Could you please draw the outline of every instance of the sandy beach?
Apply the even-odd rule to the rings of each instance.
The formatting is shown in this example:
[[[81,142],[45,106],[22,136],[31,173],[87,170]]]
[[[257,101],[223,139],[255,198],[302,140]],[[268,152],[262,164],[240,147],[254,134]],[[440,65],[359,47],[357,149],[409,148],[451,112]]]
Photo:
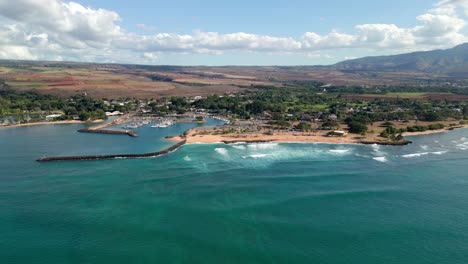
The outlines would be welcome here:
[[[273,135],[267,135],[260,133],[250,133],[242,135],[201,135],[191,134],[187,135],[187,144],[200,143],[232,142],[275,142],[300,142],[323,143],[350,144],[355,144],[359,143],[359,140],[352,137],[327,137],[323,135],[318,134],[306,133],[277,133]],[[184,139],[180,137],[175,137],[171,139],[179,141]]]
[[[310,132],[276,132],[271,135],[260,132],[250,132],[238,134],[237,133],[223,134],[215,133],[215,131],[210,131],[193,129],[188,131],[185,138],[179,136],[171,138],[171,140],[180,141],[186,138],[187,144],[193,144],[200,143],[205,144],[223,142],[227,143],[244,142],[280,142],[284,143],[291,142],[326,143],[343,144],[357,144],[373,142],[384,144],[389,142],[379,136],[379,133],[369,133],[364,136],[355,134],[351,134],[341,137],[325,136],[330,131]],[[445,129],[435,130],[430,130],[422,132],[409,132],[402,134],[406,136],[425,135],[450,131],[446,127]],[[466,128],[468,125],[464,125],[455,128]]]

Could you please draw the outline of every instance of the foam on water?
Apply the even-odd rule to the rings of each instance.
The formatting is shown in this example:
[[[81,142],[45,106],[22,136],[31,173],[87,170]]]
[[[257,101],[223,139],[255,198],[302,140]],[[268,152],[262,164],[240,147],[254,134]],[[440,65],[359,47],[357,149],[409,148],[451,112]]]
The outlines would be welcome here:
[[[234,143],[230,143],[229,145],[244,145],[248,143],[245,142],[238,142]]]
[[[185,156],[183,159],[186,161],[191,161],[191,158],[189,156]]]
[[[216,148],[215,151],[220,154],[220,158],[230,156],[230,166],[249,167],[268,166],[277,162],[291,160],[308,160],[313,161],[333,159],[341,159],[341,157],[348,156],[354,152],[354,148],[340,149],[334,149],[336,145],[318,144],[310,144],[306,143],[302,144],[274,143],[258,143],[254,144],[243,144],[229,145],[230,148]]]
[[[430,154],[438,155],[442,155],[448,153],[448,151],[439,151],[437,152],[433,152]]]
[[[386,153],[387,152],[381,151],[381,146],[376,144],[375,144],[371,145],[371,146],[373,150],[374,155],[379,157],[380,156],[385,156],[388,154]]]
[[[228,150],[224,148],[215,148],[215,151],[221,155],[224,156],[228,156]]]
[[[461,143],[456,145],[457,148],[461,150],[468,150],[468,141]]]
[[[417,153],[402,155],[403,158],[411,158],[424,156],[429,154],[429,152],[426,152],[422,153]]]
[[[387,158],[385,157],[374,157],[373,160],[375,160],[379,162],[383,162],[382,163],[388,162]]]
[[[431,155],[442,155],[448,153],[448,151],[438,151],[434,152],[430,152],[416,153],[403,155],[400,157],[407,158],[412,158],[424,156]]]
[[[330,150],[331,153],[340,154],[345,154],[351,151],[349,150]]]
[[[263,150],[268,149],[273,149],[277,148],[279,144],[277,143],[257,143],[255,144],[248,144],[248,148],[253,149],[259,149]]]
[[[258,159],[263,158],[269,155],[265,154],[253,154],[248,156],[245,156],[241,157],[245,159],[247,158]]]
[[[233,148],[240,150],[244,150],[247,148],[243,145],[232,145]]]

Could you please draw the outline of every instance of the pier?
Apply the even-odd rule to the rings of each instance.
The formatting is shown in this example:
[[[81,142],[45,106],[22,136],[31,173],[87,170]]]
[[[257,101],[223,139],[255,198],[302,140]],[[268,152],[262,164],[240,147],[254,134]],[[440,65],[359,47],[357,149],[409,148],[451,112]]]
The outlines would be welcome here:
[[[142,158],[155,157],[167,154],[178,149],[186,143],[186,140],[183,140],[172,146],[166,149],[160,151],[148,153],[138,154],[121,154],[99,155],[77,156],[52,157],[44,157],[37,160],[39,162],[43,162],[66,161],[74,161],[97,160],[115,159],[134,158]]]

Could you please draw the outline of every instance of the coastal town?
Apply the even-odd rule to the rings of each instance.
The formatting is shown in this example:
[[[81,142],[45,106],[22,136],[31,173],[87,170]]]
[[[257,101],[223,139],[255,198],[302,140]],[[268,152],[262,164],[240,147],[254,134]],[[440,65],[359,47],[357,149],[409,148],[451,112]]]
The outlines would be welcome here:
[[[41,124],[90,122],[101,123],[80,130],[80,132],[114,134],[123,134],[131,136],[138,136],[136,131],[139,127],[166,128],[177,122],[193,122],[202,124],[206,118],[213,117],[223,121],[225,125],[218,127],[199,126],[171,138],[178,141],[184,140],[188,143],[239,142],[314,142],[404,145],[410,143],[403,136],[424,133],[431,133],[467,126],[468,108],[464,95],[437,93],[429,93],[425,96],[441,96],[439,100],[429,100],[420,93],[383,92],[379,89],[373,88],[374,94],[345,94],[333,92],[333,87],[315,87],[315,89],[295,88],[270,88],[233,94],[205,96],[152,98],[147,100],[137,99],[104,99],[92,98],[84,94],[66,98],[47,96],[31,92],[2,91],[4,98],[15,97],[24,97],[25,101],[23,106],[4,103],[3,116],[0,120],[3,127],[21,126]]]

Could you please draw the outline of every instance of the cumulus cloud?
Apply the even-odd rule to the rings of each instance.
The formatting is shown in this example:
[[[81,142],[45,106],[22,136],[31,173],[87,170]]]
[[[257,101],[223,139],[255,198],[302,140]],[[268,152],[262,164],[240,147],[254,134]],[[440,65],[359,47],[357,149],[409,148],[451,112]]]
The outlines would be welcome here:
[[[39,56],[32,54],[32,53],[27,47],[19,46],[14,46],[4,45],[0,50],[0,58],[3,59],[8,59],[29,60],[37,60]]]
[[[354,32],[342,32],[334,31],[321,35],[314,32],[307,32],[298,37],[261,35],[242,32],[223,34],[216,32],[195,31],[189,34],[163,33],[152,34],[148,32],[141,34],[126,31],[119,26],[120,16],[115,11],[85,7],[78,3],[61,0],[0,0],[0,58],[23,59],[59,59],[85,61],[140,62],[134,60],[139,57],[141,62],[155,63],[166,53],[195,54],[209,54],[218,55],[227,52],[302,53],[309,58],[331,59],[335,57],[327,54],[344,49],[361,49],[385,51],[403,51],[449,47],[467,41],[464,31],[468,14],[468,0],[441,0],[424,14],[415,18],[415,27],[403,28],[393,24],[368,24],[356,25]],[[137,26],[144,31],[152,31],[154,27],[141,24]]]

